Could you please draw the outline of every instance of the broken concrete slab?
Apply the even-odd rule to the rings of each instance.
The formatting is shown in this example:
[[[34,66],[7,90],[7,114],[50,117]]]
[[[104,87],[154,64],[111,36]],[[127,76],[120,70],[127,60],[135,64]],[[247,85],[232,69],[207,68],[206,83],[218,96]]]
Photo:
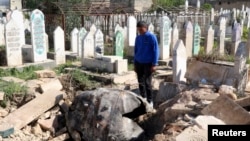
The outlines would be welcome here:
[[[242,107],[245,107],[250,106],[250,96],[247,97],[246,97],[236,100],[235,102]]]
[[[43,133],[43,132],[39,124],[34,124],[36,125],[31,128],[31,133],[35,135],[38,135]]]
[[[226,96],[221,95],[220,97],[219,97],[209,105],[202,110],[202,113],[205,115],[211,115],[217,118],[222,120],[227,124],[249,124],[250,122],[250,114],[244,109],[239,105],[232,100]]]
[[[10,124],[5,122],[1,122],[0,125],[0,136],[4,137],[3,138],[7,137],[13,133],[14,133],[14,129],[13,125]]]
[[[51,89],[59,91],[62,90],[63,87],[59,79],[53,79],[51,80],[46,83],[40,85],[40,88],[43,93]]]
[[[2,93],[0,90],[0,101],[4,100],[4,95],[5,95],[3,91]]]
[[[35,71],[35,75],[36,74],[38,78],[55,78],[56,77],[56,73],[54,71],[50,70],[38,70],[40,71]]]
[[[207,130],[208,130],[208,125],[225,125],[225,123],[221,120],[217,118],[216,118],[213,116],[202,116],[204,115],[196,117],[193,121],[196,125],[202,129]]]
[[[51,133],[55,133],[55,130],[58,126],[58,120],[57,116],[53,116],[53,117],[48,118],[50,119],[40,119],[39,118],[38,123],[43,130],[53,132]]]
[[[31,122],[45,112],[56,104],[61,100],[63,96],[63,92],[55,90],[50,90],[47,90],[44,94],[39,96],[11,113],[2,120],[3,122],[8,123],[14,126],[15,129],[20,129],[22,128]],[[0,127],[2,126],[0,123]]]
[[[182,133],[177,136],[175,141],[206,141],[208,140],[207,135],[207,131],[199,128],[200,127],[195,126],[191,127],[193,126],[186,128]]]
[[[236,93],[235,95],[236,89],[234,87],[226,85],[221,85],[219,89],[219,94],[221,95],[225,95],[234,100],[238,99],[237,98]]]

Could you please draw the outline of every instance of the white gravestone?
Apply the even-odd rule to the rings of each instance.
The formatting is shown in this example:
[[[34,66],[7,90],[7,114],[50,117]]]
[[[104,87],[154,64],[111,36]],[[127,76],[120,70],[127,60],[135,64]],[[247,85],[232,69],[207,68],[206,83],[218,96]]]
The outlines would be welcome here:
[[[163,16],[161,19],[161,24],[160,22],[161,27],[160,32],[160,59],[163,60],[169,59],[170,54],[170,50],[171,36],[171,23],[170,19],[166,16]]]
[[[0,23],[0,46],[4,46],[5,44],[5,37],[4,32],[5,34],[4,29],[4,24]]]
[[[215,18],[214,8],[212,8],[211,11],[211,23],[214,23],[214,16]]]
[[[56,65],[64,64],[66,63],[65,48],[65,43],[64,38],[65,40],[64,33],[64,32],[61,27],[58,26],[55,30],[53,34],[54,38],[54,50],[55,54],[54,58],[56,63]]]
[[[71,52],[76,53],[77,53],[77,52],[78,48],[77,50],[78,46],[78,34],[79,32],[77,28],[74,28],[71,32]]]
[[[47,51],[45,35],[45,26],[44,15],[40,10],[36,9],[37,10],[32,11],[30,18],[31,22],[31,37],[33,52],[32,54],[33,62],[39,62],[47,60]]]
[[[176,22],[173,26],[172,33],[171,50],[170,48],[171,52],[170,52],[172,56],[173,54],[173,50],[176,44],[179,39],[179,32]]]
[[[207,54],[211,53],[213,48],[214,42],[214,34],[215,32],[212,26],[210,26],[207,33],[206,39],[205,50],[206,54]]]
[[[184,45],[182,40],[178,40],[174,49],[173,60],[173,82],[175,83],[186,82],[185,73],[186,73],[187,65],[187,54],[186,47]]]
[[[238,47],[240,42],[241,42],[241,28],[242,28],[240,24],[238,23],[237,22],[234,26],[232,36],[232,42],[231,51],[231,55],[234,55]]]
[[[123,28],[118,24],[116,24],[114,33],[114,37],[118,31],[122,32],[123,30]]]
[[[134,47],[135,45],[135,41],[137,34],[137,29],[136,25],[137,27],[137,22],[134,16],[129,16],[128,19],[128,25],[127,23],[128,27],[127,30],[128,28],[128,35],[127,33],[128,37],[128,44],[130,47]]]
[[[93,23],[90,28],[90,29],[89,33],[93,35],[94,37],[95,32],[96,34],[97,29],[95,25]]]
[[[235,54],[235,63],[234,70],[236,74],[242,74],[243,70],[244,71],[246,64],[247,59],[246,54],[246,44],[245,42],[241,42],[240,44],[239,42],[239,45]]]
[[[22,65],[22,49],[21,51],[22,43],[22,34],[20,32],[20,27],[16,21],[12,19],[10,19],[8,23],[7,23],[5,27],[6,45],[6,49],[7,65],[10,66],[15,66]]]
[[[94,56],[94,36],[91,34],[89,33],[88,32],[82,42],[83,43],[82,46],[82,61],[83,59],[84,58],[93,58]]]
[[[77,51],[79,57],[82,57],[82,42],[87,33],[86,29],[83,27],[81,29],[80,27],[80,31],[79,29],[77,40],[78,40],[77,43],[78,44]]]
[[[154,33],[154,26],[151,22],[148,27],[148,31],[152,33],[153,35]]]
[[[185,46],[187,51],[187,55],[188,57],[192,57],[193,40],[193,26],[191,22],[189,20],[185,28]]]
[[[221,19],[220,17],[219,24],[219,31],[223,31],[225,34],[226,28],[226,20],[223,16]],[[219,37],[219,33],[218,31],[218,35]]]
[[[94,39],[94,48],[95,46],[94,50],[95,54],[95,58],[102,58],[102,57],[104,54],[104,36],[101,30],[99,29],[98,29],[95,34]]]
[[[225,48],[225,31],[221,30],[219,32],[219,36],[218,37],[219,43],[218,48],[219,54],[224,55],[225,51],[224,52]]]
[[[15,22],[19,24],[16,25],[19,26],[20,31],[21,35],[21,41],[22,45],[25,45],[25,41],[24,26],[24,17],[22,12],[18,10],[13,10],[15,11],[12,11],[11,15],[11,19],[15,20]]]

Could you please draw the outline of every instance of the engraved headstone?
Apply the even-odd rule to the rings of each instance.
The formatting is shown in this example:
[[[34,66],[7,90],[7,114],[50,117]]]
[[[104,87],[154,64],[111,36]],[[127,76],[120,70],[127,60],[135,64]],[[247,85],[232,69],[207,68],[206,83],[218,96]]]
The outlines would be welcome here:
[[[124,49],[124,39],[123,35],[119,30],[116,34],[115,39],[115,56],[119,56],[123,57]]]
[[[71,50],[73,53],[77,53],[77,52],[78,48],[77,50],[78,46],[78,32],[79,32],[77,28],[74,28],[71,32]]]
[[[206,39],[205,50],[206,54],[212,53],[211,52],[213,48],[214,42],[214,32],[215,32],[212,26],[210,26],[207,33]]]
[[[20,30],[21,36],[21,41],[22,45],[25,45],[25,41],[24,26],[24,17],[22,12],[18,10],[14,10],[13,12],[12,10],[11,17],[12,19],[16,21],[16,23],[18,23],[17,27],[18,25]]]
[[[173,82],[175,83],[186,82],[185,74],[187,69],[187,54],[186,47],[184,45],[182,40],[178,40],[174,49],[173,60]]]
[[[218,48],[219,54],[224,55],[225,51],[224,52],[225,48],[225,31],[221,30],[220,29],[218,39],[219,43]]]
[[[33,62],[38,62],[47,60],[47,51],[45,37],[45,26],[44,15],[40,10],[36,9],[37,10],[32,11],[30,18],[31,22],[31,37],[33,52],[33,58],[32,56]]]
[[[247,58],[246,49],[246,44],[245,42],[241,42],[240,44],[239,42],[239,45],[235,54],[234,70],[236,74],[243,74],[241,73],[245,70]]]
[[[5,27],[6,45],[6,49],[7,65],[10,66],[15,66],[22,65],[22,49],[21,51],[22,43],[22,34],[19,32],[21,32],[20,27],[16,21],[12,19],[10,19],[8,23],[7,23]]]
[[[65,49],[64,32],[60,26],[58,26],[55,30],[53,34],[54,38],[54,50],[55,54],[54,58],[57,65],[64,64],[66,63]]]
[[[161,25],[160,34],[160,59],[163,60],[169,59],[170,54],[170,50],[171,36],[171,23],[170,19],[166,16],[164,16],[161,18],[160,27]]]
[[[127,39],[128,37],[128,44],[130,47],[134,47],[135,45],[135,41],[137,34],[137,26],[136,28],[137,22],[134,16],[129,16],[128,19],[128,25],[127,23],[128,27],[128,32],[127,37],[128,35]]]
[[[170,51],[171,55],[173,55],[173,51],[176,44],[179,39],[179,32],[176,22],[173,26],[172,33],[171,49],[171,53]]]
[[[123,30],[123,28],[118,24],[116,24],[115,28],[114,37],[118,31],[122,32]]]
[[[231,51],[231,55],[234,55],[238,47],[240,42],[241,42],[241,28],[242,28],[240,24],[238,23],[237,22],[234,26],[232,36],[232,42]]]
[[[81,28],[79,29],[81,30],[79,30],[77,39],[78,41],[77,40],[78,46],[77,52],[79,57],[82,57],[82,42],[87,33],[86,29],[83,27]]]
[[[193,55],[198,55],[200,50],[200,42],[201,30],[199,25],[197,24],[195,24],[194,28],[194,32],[193,37],[194,35],[193,40]]]
[[[193,26],[191,22],[189,20],[185,27],[185,43],[184,41],[187,52],[187,56],[189,57],[192,57],[193,40]]]
[[[104,54],[104,36],[101,30],[99,29],[98,29],[95,34],[94,39],[94,45],[95,49],[94,47],[95,54],[95,58],[101,58]]]
[[[93,58],[94,56],[94,37],[89,31],[84,38],[82,42],[83,43],[82,46],[82,59],[85,58]]]

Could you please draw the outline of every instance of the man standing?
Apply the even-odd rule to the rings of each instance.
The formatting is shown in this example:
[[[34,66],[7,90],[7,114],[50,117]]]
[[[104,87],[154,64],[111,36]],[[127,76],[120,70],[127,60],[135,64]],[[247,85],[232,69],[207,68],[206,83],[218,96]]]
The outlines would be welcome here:
[[[153,107],[152,87],[151,83],[152,79],[152,74],[156,69],[157,63],[158,65],[159,51],[158,42],[156,36],[149,32],[147,23],[143,21],[141,21],[137,23],[137,29],[139,33],[140,34],[136,37],[134,55],[134,65],[135,71],[137,74],[137,78],[139,83],[139,87],[140,93],[142,97],[147,99],[147,100],[151,105]]]

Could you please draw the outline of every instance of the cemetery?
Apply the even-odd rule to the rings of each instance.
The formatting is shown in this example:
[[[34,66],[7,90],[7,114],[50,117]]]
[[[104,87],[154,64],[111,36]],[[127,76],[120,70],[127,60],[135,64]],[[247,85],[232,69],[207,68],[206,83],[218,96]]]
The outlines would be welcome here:
[[[4,14],[0,14],[0,141],[21,141],[25,140],[52,141],[179,141],[208,141],[208,125],[248,125],[250,121],[250,82],[249,78],[250,50],[250,4],[238,6],[239,2],[235,8],[218,8],[217,3],[212,3],[211,9],[204,9],[202,0],[184,0],[184,4],[177,7],[154,7],[150,10],[148,5],[140,7],[141,0],[135,1],[131,7],[123,3],[108,0],[104,2],[96,1],[82,5],[78,3],[70,3],[66,5],[61,1],[45,1],[40,8],[25,11],[20,8],[10,9]],[[135,48],[137,35],[137,21],[145,21],[148,25],[148,31],[158,39],[159,53],[158,64],[152,78],[153,106],[145,99],[140,96],[137,77],[134,66]],[[147,0],[149,4],[155,3]]]

